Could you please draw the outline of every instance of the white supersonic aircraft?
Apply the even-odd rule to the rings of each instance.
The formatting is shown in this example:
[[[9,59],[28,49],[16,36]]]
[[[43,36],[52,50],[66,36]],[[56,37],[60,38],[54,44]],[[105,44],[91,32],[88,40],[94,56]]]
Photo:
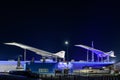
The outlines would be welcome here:
[[[94,48],[84,45],[76,45],[74,46],[80,47],[86,49],[95,53],[100,57],[104,57],[108,56],[113,57],[117,57],[114,55],[114,51],[106,52],[104,52],[100,50]]]
[[[13,42],[9,43],[5,43],[3,44],[10,45],[11,45],[19,47],[23,49],[31,51],[36,53],[37,54],[42,56],[43,57],[47,57],[50,58],[48,57],[56,58],[60,58],[64,59],[65,57],[65,51],[62,51],[55,53],[48,52],[43,50],[39,49],[29,46],[19,43]]]

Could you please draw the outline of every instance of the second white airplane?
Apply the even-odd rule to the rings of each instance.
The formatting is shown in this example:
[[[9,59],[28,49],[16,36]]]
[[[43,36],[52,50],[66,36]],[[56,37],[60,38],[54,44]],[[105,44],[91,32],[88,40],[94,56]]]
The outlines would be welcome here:
[[[113,57],[117,57],[114,55],[114,51],[106,52],[104,52],[100,50],[94,48],[84,45],[75,45],[75,46],[83,48],[91,51],[97,54],[98,55],[100,56],[98,57],[104,57],[108,56]]]

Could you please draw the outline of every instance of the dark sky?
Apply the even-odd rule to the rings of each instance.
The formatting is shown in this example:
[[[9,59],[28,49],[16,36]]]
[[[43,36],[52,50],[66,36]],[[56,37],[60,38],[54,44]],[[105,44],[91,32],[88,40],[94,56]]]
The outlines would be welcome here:
[[[0,8],[0,57],[1,55],[0,60],[16,59],[18,55],[23,54],[23,50],[19,48],[12,46],[7,46],[2,43],[7,42],[17,42],[32,46],[41,49],[51,52],[57,52],[61,50],[66,50],[66,45],[65,47],[64,41],[67,40],[69,41],[69,50],[68,48],[69,54],[69,59],[81,60],[85,60],[86,56],[85,54],[86,54],[85,50],[82,49],[74,46],[76,44],[84,44],[90,46],[91,46],[91,42],[94,41],[94,44],[95,48],[102,50],[106,52],[111,50],[115,51],[115,53],[118,57],[119,59],[120,49],[120,7],[119,2],[96,0],[92,1],[82,1],[78,2],[68,1],[44,1],[46,2],[38,1],[14,2],[1,3]],[[28,59],[32,59],[30,58],[34,56],[38,61],[40,58],[40,56],[36,55],[33,53],[29,51],[27,51],[27,55],[29,55]]]

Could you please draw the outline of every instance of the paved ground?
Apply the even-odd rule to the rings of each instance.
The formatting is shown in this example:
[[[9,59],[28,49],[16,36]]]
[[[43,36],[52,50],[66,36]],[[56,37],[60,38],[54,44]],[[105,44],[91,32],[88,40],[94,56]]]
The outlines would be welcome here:
[[[16,75],[14,75],[6,73],[0,73],[0,80],[42,80],[40,79],[35,79],[24,76]]]

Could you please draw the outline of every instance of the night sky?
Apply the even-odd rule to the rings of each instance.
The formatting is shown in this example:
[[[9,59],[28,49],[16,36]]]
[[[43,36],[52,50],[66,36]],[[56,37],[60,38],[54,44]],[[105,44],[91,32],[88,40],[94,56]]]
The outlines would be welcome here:
[[[16,42],[32,46],[46,51],[53,52],[57,52],[62,50],[66,50],[66,46],[64,43],[65,39],[69,41],[68,49],[69,55],[69,60],[73,59],[78,60],[86,60],[86,50],[73,46],[77,44],[82,44],[86,45],[91,46],[91,42],[94,41],[94,47],[103,51],[107,52],[111,50],[115,51],[115,56],[116,54],[119,61],[120,53],[120,7],[119,2],[105,1],[99,0],[101,1],[82,1],[78,2],[68,1],[47,1],[43,2],[41,1],[37,2],[37,1],[16,2],[9,2],[1,3],[0,8],[0,60],[4,60],[17,59],[18,54],[19,55],[23,55],[23,49],[13,46],[8,46],[3,44],[3,43],[8,42]],[[34,54],[33,52],[27,51],[27,55],[28,55],[27,59],[30,60],[34,56],[36,60],[40,60],[41,56]]]

